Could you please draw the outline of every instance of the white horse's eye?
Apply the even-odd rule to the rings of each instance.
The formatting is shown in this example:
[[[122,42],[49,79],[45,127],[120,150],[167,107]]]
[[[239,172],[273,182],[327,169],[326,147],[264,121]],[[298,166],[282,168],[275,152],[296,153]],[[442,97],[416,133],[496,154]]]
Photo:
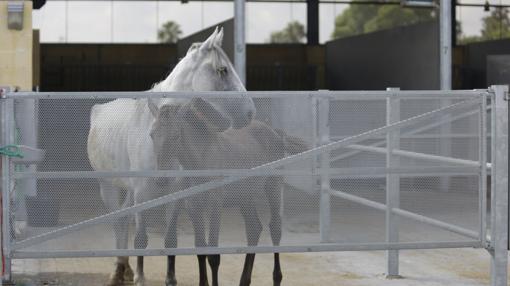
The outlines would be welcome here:
[[[223,66],[218,68],[217,69],[217,73],[221,76],[223,76],[227,74],[228,72],[227,67]]]

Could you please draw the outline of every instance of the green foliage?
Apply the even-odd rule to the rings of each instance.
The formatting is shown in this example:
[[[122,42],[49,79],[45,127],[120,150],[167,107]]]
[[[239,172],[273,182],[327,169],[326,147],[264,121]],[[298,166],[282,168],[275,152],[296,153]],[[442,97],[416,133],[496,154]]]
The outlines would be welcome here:
[[[331,38],[338,38],[362,34],[405,25],[410,25],[416,23],[433,19],[434,15],[432,9],[405,8],[395,5],[358,5],[350,5],[343,13],[336,17],[335,22],[335,27]]]
[[[176,43],[182,33],[181,29],[179,24],[173,21],[169,21],[165,23],[164,23],[160,29],[158,31],[158,40],[163,43]]]
[[[271,43],[303,43],[306,35],[304,25],[297,21],[291,21],[283,30],[274,32],[271,33],[269,41]]]
[[[499,39],[506,38],[510,38],[510,17],[508,8],[496,8],[491,11],[490,15],[486,16],[482,19],[482,27],[480,36],[465,36],[461,35],[459,38],[459,42],[462,44],[466,44],[468,43]]]
[[[483,21],[483,25],[481,33],[483,39],[490,40],[495,39],[506,38],[510,37],[510,21],[508,8],[496,8],[491,12],[490,16],[484,17]]]

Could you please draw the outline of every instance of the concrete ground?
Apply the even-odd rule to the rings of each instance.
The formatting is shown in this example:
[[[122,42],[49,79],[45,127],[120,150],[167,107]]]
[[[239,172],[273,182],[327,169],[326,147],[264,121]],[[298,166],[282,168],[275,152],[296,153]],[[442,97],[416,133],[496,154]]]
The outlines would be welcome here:
[[[489,285],[490,273],[490,256],[484,249],[443,249],[439,250],[412,250],[400,251],[400,272],[404,278],[389,280],[385,278],[385,251],[304,253],[282,254],[283,285],[329,285],[356,286],[389,285],[393,286],[408,285],[433,286],[438,285]],[[78,259],[39,259],[15,260],[13,266],[13,277],[21,285],[105,285],[113,268],[114,258],[82,258]],[[433,218],[475,230],[477,225],[477,195],[458,195],[454,193],[434,193],[410,192],[402,194],[402,207]],[[344,201],[336,201],[332,213],[332,236],[336,241],[348,243],[384,242],[384,213]],[[319,232],[316,200],[290,200],[285,210],[282,245],[305,244],[319,244]],[[31,250],[65,250],[110,249],[115,245],[110,224],[103,224],[41,244]],[[409,242],[424,241],[454,241],[467,239],[440,229],[408,219],[399,219],[400,240]],[[244,225],[237,212],[224,211],[222,221],[221,244],[225,246],[245,245]],[[221,260],[220,279],[221,285],[238,285],[244,259],[244,255],[224,255]],[[178,256],[176,269],[178,285],[185,286],[198,284],[198,266],[195,256]],[[252,285],[272,285],[273,257],[269,254],[257,255],[253,274]],[[166,261],[164,257],[148,257],[145,264],[147,285],[164,285]],[[179,229],[179,246],[186,247],[192,246],[194,231],[183,214]],[[163,244],[161,232],[151,227],[149,235],[149,247],[160,248]],[[271,245],[267,228],[267,212],[261,211],[264,228],[260,241],[261,245]],[[34,229],[25,229],[22,239],[46,232],[51,229]],[[67,225],[66,217],[76,219],[76,210],[63,213],[60,221]],[[359,194],[376,201],[384,201],[383,194]],[[133,245],[132,237],[135,229],[131,229],[130,247]],[[307,209],[302,206],[314,205],[315,209]],[[131,265],[136,266],[135,258],[131,258]]]
[[[400,259],[400,272],[404,278],[389,280],[385,278],[385,252],[351,252],[300,254],[282,254],[283,285],[330,285],[355,286],[390,285],[394,286],[405,285],[435,286],[444,285],[489,285],[490,273],[489,269],[490,257],[485,250],[475,249],[448,249],[438,250],[401,251]],[[20,260],[14,261],[13,270],[14,279],[21,285],[104,285],[113,267],[113,258],[96,258],[92,259],[62,259]],[[220,268],[220,285],[237,285],[243,265],[243,255],[223,255]],[[177,277],[179,286],[198,285],[198,267],[194,256],[182,256],[177,258]],[[252,285],[271,285],[273,261],[271,254],[257,255],[253,276]],[[166,261],[163,257],[148,257],[146,261],[146,271],[147,285],[163,285]],[[135,259],[131,258],[131,264],[135,266]]]

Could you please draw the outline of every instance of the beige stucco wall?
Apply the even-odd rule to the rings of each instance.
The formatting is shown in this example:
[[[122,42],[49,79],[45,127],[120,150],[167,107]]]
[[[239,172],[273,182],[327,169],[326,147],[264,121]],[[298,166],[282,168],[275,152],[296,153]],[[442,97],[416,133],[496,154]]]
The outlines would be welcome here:
[[[32,1],[25,1],[24,12],[24,19],[23,30],[9,30],[7,27],[7,1],[0,1],[0,86],[16,86],[21,88],[21,90],[31,90],[33,85],[33,75],[32,71],[33,67],[32,60],[33,55],[32,50],[33,35],[32,30]]]

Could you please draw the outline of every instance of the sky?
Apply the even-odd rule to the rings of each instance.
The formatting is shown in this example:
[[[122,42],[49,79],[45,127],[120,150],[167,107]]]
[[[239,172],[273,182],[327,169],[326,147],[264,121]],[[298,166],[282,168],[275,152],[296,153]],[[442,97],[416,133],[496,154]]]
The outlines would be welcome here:
[[[33,11],[33,26],[41,31],[41,42],[134,42],[149,43],[157,41],[157,27],[169,20],[179,23],[183,32],[183,37],[227,19],[233,17],[233,2],[198,2],[193,1],[185,4],[175,1],[50,1],[41,9]],[[246,8],[247,26],[246,37],[248,43],[263,43],[268,41],[271,32],[284,28],[289,21],[296,20],[306,24],[306,4],[300,3],[256,3],[248,2]],[[319,12],[320,28],[320,43],[327,42],[332,34],[335,16],[341,13],[349,5],[341,4],[321,4]],[[458,18],[461,22],[464,35],[476,35],[480,33],[482,17],[488,14],[479,7],[458,7],[457,12]],[[494,4],[498,4],[502,1],[506,4],[510,4],[510,0],[489,1]],[[464,0],[463,2],[481,3],[480,0]]]

